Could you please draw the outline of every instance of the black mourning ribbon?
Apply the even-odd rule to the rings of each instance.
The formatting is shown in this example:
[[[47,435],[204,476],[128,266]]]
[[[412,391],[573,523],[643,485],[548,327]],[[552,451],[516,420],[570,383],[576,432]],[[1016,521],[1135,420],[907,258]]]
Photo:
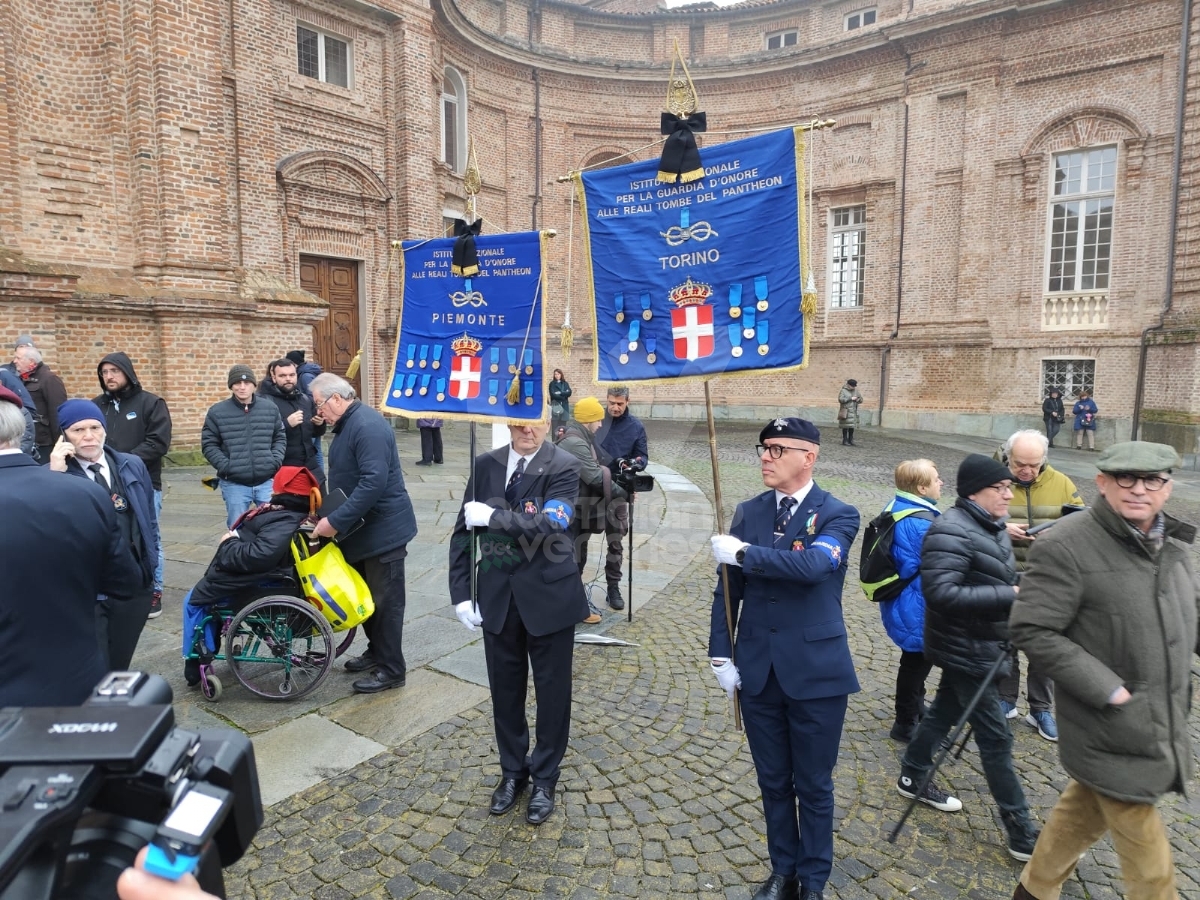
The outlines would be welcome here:
[[[694,134],[706,132],[707,128],[705,112],[696,112],[682,119],[669,112],[662,112],[660,133],[668,136],[663,148],[659,164],[658,181],[671,183],[695,181],[703,176],[703,170]]]
[[[452,273],[457,276],[470,277],[479,273],[478,259],[475,244],[475,237],[481,233],[482,225],[482,219],[477,219],[473,224],[461,219],[454,219],[454,229],[455,241],[452,253]]]

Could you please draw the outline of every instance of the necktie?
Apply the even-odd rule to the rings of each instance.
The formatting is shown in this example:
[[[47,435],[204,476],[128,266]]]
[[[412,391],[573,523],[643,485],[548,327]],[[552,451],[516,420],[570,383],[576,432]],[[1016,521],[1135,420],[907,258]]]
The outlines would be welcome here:
[[[526,461],[524,457],[521,457],[507,484],[505,492],[506,501],[510,507],[515,503],[525,467]]]
[[[97,463],[93,463],[86,466],[93,475],[94,481],[108,492],[112,491],[109,483],[103,473],[103,469],[101,465]]]
[[[796,500],[793,497],[787,496],[780,501],[774,525],[774,541],[777,545],[783,537],[791,517],[793,508],[796,504]]]

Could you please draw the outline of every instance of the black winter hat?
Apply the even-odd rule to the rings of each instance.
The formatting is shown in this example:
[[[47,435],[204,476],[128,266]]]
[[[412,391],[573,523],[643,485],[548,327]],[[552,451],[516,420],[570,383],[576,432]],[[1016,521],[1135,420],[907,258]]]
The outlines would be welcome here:
[[[961,462],[957,474],[956,487],[959,497],[968,497],[991,485],[1006,481],[1011,481],[1013,477],[1008,467],[1000,462],[982,454],[970,454]]]
[[[229,371],[227,381],[227,386],[231,388],[235,383],[242,382],[248,382],[252,384],[257,384],[257,380],[252,369],[248,365],[242,364],[235,364]]]
[[[306,351],[302,350],[293,350],[285,353],[285,358],[293,362],[298,366],[302,365],[305,361]]]

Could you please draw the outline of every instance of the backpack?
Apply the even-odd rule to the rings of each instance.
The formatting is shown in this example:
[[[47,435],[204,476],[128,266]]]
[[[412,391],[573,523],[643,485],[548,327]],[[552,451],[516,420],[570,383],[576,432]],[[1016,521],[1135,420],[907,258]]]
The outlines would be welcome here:
[[[935,515],[928,510],[916,508],[893,511],[890,505],[869,523],[864,531],[859,564],[859,574],[860,584],[868,600],[875,602],[895,600],[916,577],[901,578],[891,554],[896,522],[913,515],[932,521]]]

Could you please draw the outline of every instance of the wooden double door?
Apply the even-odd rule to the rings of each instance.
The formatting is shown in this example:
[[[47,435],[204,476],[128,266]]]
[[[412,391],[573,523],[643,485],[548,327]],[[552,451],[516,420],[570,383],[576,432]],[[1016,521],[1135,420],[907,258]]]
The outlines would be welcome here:
[[[313,358],[325,371],[344,376],[348,367],[361,345],[359,310],[359,263],[354,261],[310,256],[300,256],[300,282],[303,289],[324,299],[329,305],[329,315],[314,327],[313,342]],[[351,380],[355,390],[362,396],[361,373]]]

